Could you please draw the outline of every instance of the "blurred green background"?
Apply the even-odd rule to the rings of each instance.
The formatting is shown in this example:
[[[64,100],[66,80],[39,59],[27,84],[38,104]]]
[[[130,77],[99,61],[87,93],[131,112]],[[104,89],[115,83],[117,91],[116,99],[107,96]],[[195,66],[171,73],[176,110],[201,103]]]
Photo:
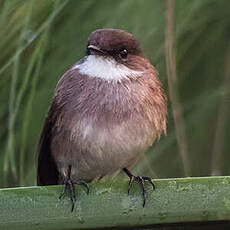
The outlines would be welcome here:
[[[77,61],[84,56],[87,38],[90,32],[99,28],[118,28],[126,30],[134,34],[139,41],[146,55],[159,72],[159,76],[168,95],[171,87],[174,99],[170,97],[168,105],[168,135],[163,137],[147,152],[146,157],[137,167],[136,171],[151,176],[162,178],[171,177],[225,175],[230,174],[230,141],[230,119],[229,115],[230,99],[229,93],[230,85],[230,0],[195,0],[191,1],[177,0],[169,6],[169,1],[163,0],[31,0],[0,0],[0,134],[0,187],[34,185],[36,181],[36,150],[39,137],[55,86],[58,80],[65,71]],[[167,69],[170,58],[176,62],[176,81],[170,81],[170,69]],[[172,58],[166,50],[167,41],[174,44]],[[184,164],[180,154],[184,151],[188,164]],[[168,36],[166,31],[171,29],[173,36]],[[173,13],[171,17],[168,10],[170,6]],[[178,116],[176,103],[180,109]]]

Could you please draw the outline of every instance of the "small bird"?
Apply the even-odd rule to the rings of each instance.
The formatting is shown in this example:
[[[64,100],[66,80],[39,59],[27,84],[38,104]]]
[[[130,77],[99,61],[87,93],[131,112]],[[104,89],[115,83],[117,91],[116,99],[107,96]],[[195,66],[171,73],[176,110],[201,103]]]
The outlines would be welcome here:
[[[97,29],[88,36],[87,55],[71,67],[61,78],[57,84],[48,114],[43,128],[38,147],[37,185],[51,185],[64,184],[63,190],[60,199],[69,188],[73,211],[76,199],[74,185],[84,185],[89,193],[88,182],[122,170],[129,176],[129,192],[131,184],[135,181],[141,184],[144,207],[146,199],[146,192],[145,181],[151,183],[154,189],[154,185],[150,177],[134,176],[130,171],[139,161],[148,147],[166,131],[167,99],[157,75],[157,71],[144,56],[138,42],[131,33],[117,29]]]

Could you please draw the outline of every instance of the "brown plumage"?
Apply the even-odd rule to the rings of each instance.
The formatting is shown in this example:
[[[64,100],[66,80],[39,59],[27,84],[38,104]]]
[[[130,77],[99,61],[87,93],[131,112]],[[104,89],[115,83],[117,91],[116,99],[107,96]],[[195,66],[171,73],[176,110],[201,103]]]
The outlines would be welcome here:
[[[55,90],[51,106],[44,125],[38,148],[38,185],[44,185],[61,184],[69,178],[74,181],[84,181],[88,182],[123,169],[130,169],[136,164],[148,147],[152,145],[155,139],[160,137],[162,132],[166,133],[166,97],[163,91],[155,69],[143,55],[136,39],[130,34],[120,30],[104,29],[93,32],[90,36],[88,42],[88,55],[73,66],[59,81]],[[102,70],[97,70],[97,65],[102,65]],[[101,76],[97,76],[100,72],[104,71]],[[124,50],[128,54],[124,56]],[[94,67],[95,71],[90,69]]]

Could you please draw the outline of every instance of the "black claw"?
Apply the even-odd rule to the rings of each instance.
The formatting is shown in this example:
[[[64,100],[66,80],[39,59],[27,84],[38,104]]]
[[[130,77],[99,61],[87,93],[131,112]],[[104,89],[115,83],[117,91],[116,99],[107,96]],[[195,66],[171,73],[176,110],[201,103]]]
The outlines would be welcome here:
[[[141,183],[142,190],[143,202],[143,208],[145,206],[146,200],[146,190],[144,182],[144,179],[142,177],[138,177],[139,181],[139,183]]]
[[[71,213],[72,212],[73,212],[75,204],[76,203],[72,201]]]
[[[146,181],[147,181],[152,185],[153,189],[154,190],[155,190],[155,186],[154,183],[153,183],[151,178],[149,177],[141,177]]]
[[[67,183],[64,183],[63,188],[63,190],[59,197],[60,200],[65,194],[67,189]]]
[[[77,182],[73,182],[73,184],[81,185],[85,187],[87,191],[86,191],[88,196],[89,192],[89,187],[87,183],[83,181],[75,181]]]
[[[132,175],[130,171],[125,168],[123,170],[129,177],[130,178],[128,186],[128,194],[129,194],[133,181],[135,181],[140,184],[142,190],[143,204],[142,203],[143,207],[144,207],[146,203],[146,192],[145,181],[149,182],[152,185],[153,189],[154,190],[155,190],[155,186],[152,181],[150,177],[146,177],[136,176]]]
[[[76,200],[75,189],[75,187],[71,179],[67,179],[69,180],[64,181],[64,184],[63,191],[59,197],[60,200],[66,193],[67,191],[68,188],[70,193],[70,198],[72,205],[71,212],[73,212]]]
[[[129,182],[128,186],[129,184],[128,191],[128,196],[130,192],[130,190],[134,179],[135,178],[131,176]]]
[[[70,199],[72,204],[71,211],[72,212],[73,212],[76,200],[75,189],[75,185],[74,187],[75,183],[77,185],[83,185],[87,190],[87,194],[89,194],[89,187],[87,183],[83,181],[72,181],[71,177],[70,179],[71,172],[70,174],[71,168],[70,166],[69,168],[68,175],[68,179],[64,181],[63,190],[60,196],[59,197],[60,200],[66,193],[67,189],[69,189],[70,195]]]

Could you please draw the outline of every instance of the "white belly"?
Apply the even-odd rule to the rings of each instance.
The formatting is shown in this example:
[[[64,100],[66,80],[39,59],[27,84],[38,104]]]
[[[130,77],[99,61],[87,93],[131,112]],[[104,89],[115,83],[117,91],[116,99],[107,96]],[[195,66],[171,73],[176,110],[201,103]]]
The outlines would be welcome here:
[[[112,125],[112,124],[101,126],[96,125],[88,120],[85,119],[80,122],[74,124],[64,135],[56,136],[52,143],[55,147],[55,153],[59,170],[62,174],[66,175],[69,164],[72,166],[71,175],[73,179],[80,179],[88,181],[98,177],[103,177],[104,175],[111,174],[125,167],[130,167],[136,164],[148,146],[151,145],[155,138],[153,130],[148,128],[150,126],[144,123],[134,124],[130,121],[123,122],[120,124]],[[60,145],[57,143],[68,143],[68,147]]]

